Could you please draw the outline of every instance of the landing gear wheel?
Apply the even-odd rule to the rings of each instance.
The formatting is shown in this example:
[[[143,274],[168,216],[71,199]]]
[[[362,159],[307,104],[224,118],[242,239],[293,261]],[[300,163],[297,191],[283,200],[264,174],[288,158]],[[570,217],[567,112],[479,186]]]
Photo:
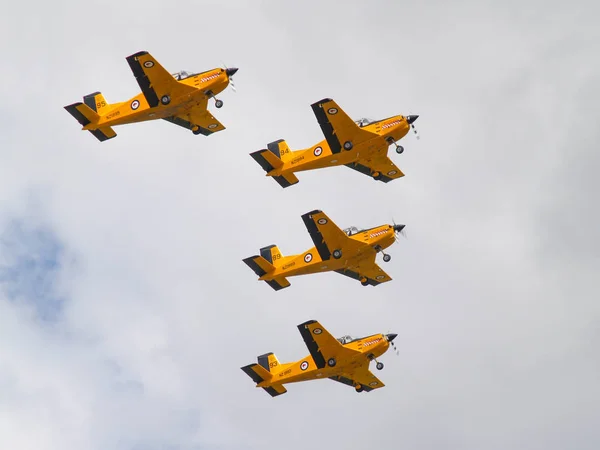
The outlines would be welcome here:
[[[360,280],[362,286],[368,286],[369,284],[369,282],[367,278],[366,277],[362,277]]]
[[[197,126],[193,128],[192,127],[192,131],[194,135],[198,135],[201,134],[201,128]]]
[[[383,261],[385,262],[389,262],[391,259],[391,255],[387,254],[384,254],[383,257]]]
[[[374,180],[380,180],[381,178],[381,173],[379,172],[373,172],[372,176]]]
[[[345,150],[351,150],[353,147],[353,145],[351,141],[348,141],[344,142],[343,146]]]
[[[217,108],[221,108],[223,105],[223,101],[221,100],[216,100],[215,103],[215,107]]]
[[[161,103],[164,105],[168,105],[170,103],[171,99],[169,95],[163,95],[161,98]]]
[[[336,361],[335,358],[330,358],[327,362],[327,363],[330,367],[334,367],[336,365]]]
[[[380,362],[377,362],[376,366],[377,370],[382,370],[384,368],[384,364]]]
[[[364,391],[364,388],[360,385],[355,388],[355,389],[357,393],[360,393]]]
[[[333,251],[333,257],[336,259],[340,259],[342,257],[342,253],[341,250],[337,249]]]
[[[405,149],[401,146],[397,146],[396,148],[396,152],[399,154],[402,154],[404,150]]]

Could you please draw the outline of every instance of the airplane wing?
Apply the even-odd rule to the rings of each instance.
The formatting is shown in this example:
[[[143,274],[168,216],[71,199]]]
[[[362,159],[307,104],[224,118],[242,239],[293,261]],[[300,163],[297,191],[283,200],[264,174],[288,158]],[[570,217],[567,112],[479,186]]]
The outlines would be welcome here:
[[[166,120],[170,122],[183,127],[192,131],[197,125],[199,128],[197,133],[207,136],[216,132],[224,130],[226,128],[206,109],[203,110],[201,106],[182,113],[164,118]]]
[[[360,244],[359,242],[349,238],[326,214],[319,210],[314,210],[301,216],[322,260],[326,260],[330,259],[332,252],[337,249]]]
[[[351,374],[344,374],[339,376],[329,377],[333,380],[350,386],[356,387],[360,384],[364,391],[368,392],[385,386],[385,384],[374,375],[368,368],[368,366],[362,366]]]
[[[332,99],[327,98],[319,101],[311,105],[311,106],[329,146],[333,153],[338,153],[342,150],[344,143],[349,142],[353,146],[378,136],[378,134],[365,130],[358,126]]]
[[[392,180],[405,176],[402,172],[392,161],[389,157],[384,156],[379,158],[369,159],[361,159],[354,163],[346,164],[346,166],[368,176],[372,176],[376,171],[380,174],[377,180],[387,183]]]
[[[354,351],[346,348],[321,325],[318,321],[311,320],[297,326],[309,351],[318,368],[324,368],[327,364],[331,367],[335,366],[337,357],[344,353],[353,353]]]
[[[375,254],[372,258],[366,261],[364,260],[358,265],[349,266],[344,269],[336,270],[336,272],[354,279],[359,280],[363,277],[367,277],[368,284],[375,286],[385,282],[391,281],[392,279],[375,261]]]
[[[141,51],[126,58],[129,65],[150,107],[157,107],[159,103],[168,104],[171,99],[195,91],[193,87],[180,83],[167,71],[146,51]]]

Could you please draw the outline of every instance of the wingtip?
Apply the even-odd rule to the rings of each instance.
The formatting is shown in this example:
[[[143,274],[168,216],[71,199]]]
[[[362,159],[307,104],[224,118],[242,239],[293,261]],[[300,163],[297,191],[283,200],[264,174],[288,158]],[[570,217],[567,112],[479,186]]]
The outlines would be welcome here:
[[[318,214],[323,212],[320,210],[313,210],[311,211],[306,213],[301,216],[304,217],[308,217],[312,215]]]
[[[148,52],[146,51],[140,51],[126,57],[127,60],[142,56],[148,54]]]
[[[317,320],[312,319],[307,321],[303,323],[302,323],[297,326],[300,329],[302,329],[309,325],[317,322]]]
[[[330,98],[324,98],[314,103],[316,105],[318,105],[332,101],[334,101]]]

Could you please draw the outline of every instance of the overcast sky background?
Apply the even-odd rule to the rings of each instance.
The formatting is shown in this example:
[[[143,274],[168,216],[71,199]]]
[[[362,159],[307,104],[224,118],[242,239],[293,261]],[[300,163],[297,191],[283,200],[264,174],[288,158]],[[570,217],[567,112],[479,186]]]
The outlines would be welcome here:
[[[600,305],[597,282],[600,265],[598,114],[600,63],[599,5],[595,1],[460,2],[272,1],[86,2],[7,3],[0,18],[0,348],[0,448],[15,449],[164,450],[301,448],[394,449],[597,449],[600,445]],[[147,49],[169,70],[201,71],[224,65],[240,67],[235,77],[237,92],[222,93],[223,109],[209,108],[228,129],[210,137],[198,136],[164,121],[117,127],[118,137],[101,144],[62,108],[99,89],[109,102],[124,101],[140,91],[124,57]],[[416,114],[421,140],[406,136],[403,155],[389,154],[407,176],[385,185],[343,167],[299,174],[300,183],[283,191],[247,154],[283,137],[293,149],[309,147],[323,138],[309,104],[330,96],[353,118]],[[405,222],[408,236],[389,250],[393,261],[381,264],[394,280],[374,289],[333,273],[291,278],[292,287],[276,293],[241,261],[268,244],[277,244],[285,255],[313,246],[300,215],[321,208],[341,227]],[[273,350],[282,362],[296,360],[308,353],[295,325],[316,318],[335,335],[395,332],[400,355],[384,354],[383,389],[359,395],[344,385],[327,381],[288,385],[288,394],[272,399],[238,368]]]

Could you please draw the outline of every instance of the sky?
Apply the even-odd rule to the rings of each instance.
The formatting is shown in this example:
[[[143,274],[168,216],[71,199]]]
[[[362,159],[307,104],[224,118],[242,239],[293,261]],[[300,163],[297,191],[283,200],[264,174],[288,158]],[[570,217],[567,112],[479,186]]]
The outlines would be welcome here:
[[[597,279],[600,268],[600,231],[597,207],[599,63],[598,5],[594,1],[420,2],[248,1],[112,2],[62,0],[38,5],[7,3],[0,18],[1,68],[0,101],[0,447],[17,449],[208,450],[325,447],[353,449],[597,449],[600,445],[600,356],[600,308]],[[109,103],[127,100],[140,91],[124,57],[146,49],[171,72],[237,66],[236,91],[223,92],[224,108],[209,108],[228,129],[205,138],[163,121],[116,127],[117,137],[101,144],[62,108],[100,90]],[[353,118],[418,114],[419,141],[411,133],[401,141],[405,153],[389,155],[407,176],[384,185],[344,167],[299,173],[300,184],[283,190],[248,154],[282,137],[293,149],[306,148],[324,139],[309,104],[330,96]],[[271,243],[287,255],[313,246],[300,215],[319,208],[341,227],[404,223],[407,236],[388,250],[393,259],[383,265],[394,281],[372,288],[333,273],[291,278],[292,287],[275,293],[241,261]],[[308,352],[295,326],[309,319],[319,320],[334,336],[396,332],[399,357],[391,351],[382,356],[384,389],[358,395],[345,385],[321,380],[289,385],[287,394],[272,399],[239,369],[271,351],[282,361],[296,361]]]

